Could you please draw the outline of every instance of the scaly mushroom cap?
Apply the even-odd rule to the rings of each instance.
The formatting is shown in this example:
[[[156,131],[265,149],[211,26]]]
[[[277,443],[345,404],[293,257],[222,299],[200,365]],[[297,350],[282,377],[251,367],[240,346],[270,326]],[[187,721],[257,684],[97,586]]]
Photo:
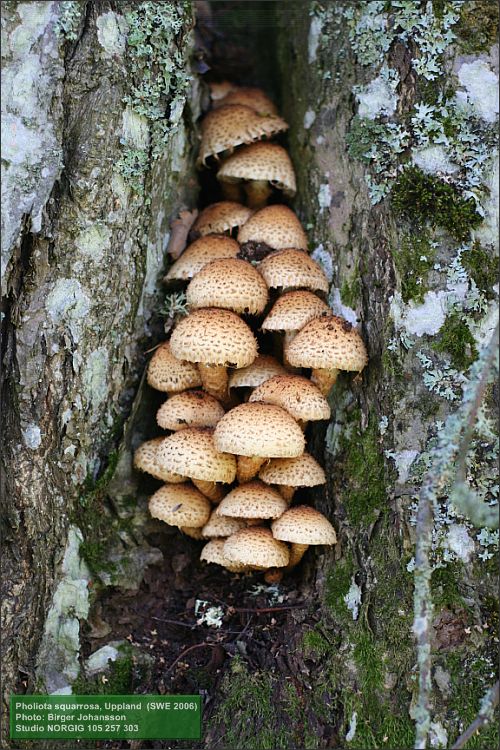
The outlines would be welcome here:
[[[175,393],[190,388],[195,388],[201,386],[202,382],[199,372],[195,365],[190,362],[182,361],[176,358],[171,351],[170,342],[166,341],[159,347],[155,351],[149,363],[147,373],[147,381],[149,385],[159,391]]]
[[[210,563],[217,564],[227,569],[231,572],[239,573],[240,572],[245,572],[249,570],[248,566],[232,562],[225,556],[223,551],[226,538],[216,539],[211,539],[203,548],[200,555],[200,560]]]
[[[321,266],[302,250],[290,249],[283,249],[269,255],[263,259],[258,268],[270,288],[286,287],[298,289],[303,288],[328,292],[329,282]]]
[[[276,204],[262,208],[249,218],[238,231],[238,242],[242,244],[250,241],[264,243],[273,249],[278,250],[288,248],[295,248],[307,251],[308,247],[307,238],[298,218],[290,208],[280,204]]]
[[[237,518],[224,517],[217,515],[213,510],[207,522],[202,529],[202,534],[204,538],[219,537],[227,537],[239,530],[246,527],[245,521]]]
[[[255,387],[259,385],[275,375],[282,374],[286,374],[285,368],[273,357],[269,355],[258,355],[252,364],[247,367],[232,372],[229,379],[229,388],[250,387]]]
[[[145,442],[135,451],[133,464],[135,468],[151,475],[165,482],[172,483],[178,483],[185,482],[188,478],[174,472],[167,471],[160,463],[157,456],[157,450],[163,439],[162,436]]]
[[[317,296],[311,292],[302,290],[287,292],[279,297],[263,322],[261,326],[262,330],[283,331],[298,331],[312,319],[325,313],[329,313],[330,309],[326,303]]]
[[[175,471],[194,479],[216,482],[229,483],[233,482],[236,474],[236,460],[234,456],[217,450],[214,444],[212,429],[204,428],[188,428],[174,433],[163,439],[157,450],[157,454],[160,465],[169,471]]]
[[[283,192],[287,197],[293,197],[296,192],[296,183],[295,174],[291,160],[285,149],[277,144],[271,143],[259,142],[242,148],[224,161],[217,174],[218,180],[222,182],[235,183],[253,180],[266,181]]]
[[[315,458],[305,451],[302,455],[296,458],[281,458],[273,459],[265,464],[259,472],[259,476],[262,481],[268,484],[284,485],[291,487],[310,487],[320,485],[326,483],[326,476],[324,471]]]
[[[278,114],[277,108],[265,93],[260,88],[246,87],[241,87],[229,91],[222,97],[214,101],[214,109],[223,106],[228,105],[241,104],[251,108],[261,115],[274,115]]]
[[[307,378],[296,375],[278,375],[266,381],[255,389],[249,398],[249,402],[262,402],[279,406],[286,410],[294,419],[307,421],[329,419],[331,412],[328,402],[319,389]]]
[[[289,457],[302,455],[305,445],[305,439],[302,431],[296,421],[282,408],[274,405],[259,403],[245,403],[234,408],[225,414],[216,427],[214,433],[214,443],[217,449],[241,456],[258,457]]]
[[[349,371],[361,371],[366,365],[368,360],[365,345],[357,329],[344,319],[334,315],[325,315],[309,321],[305,327],[300,330],[286,350],[286,356],[291,365],[295,367],[334,369]]]
[[[251,519],[268,519],[280,517],[286,510],[288,506],[286,500],[275,490],[258,480],[252,480],[233,489],[222,501],[214,513],[218,516]]]
[[[171,397],[160,407],[157,413],[157,423],[161,428],[175,431],[191,427],[214,427],[223,416],[225,412],[221,404],[212,396],[202,390],[184,391]]]
[[[268,290],[267,285],[260,273],[247,261],[234,258],[222,260],[215,260],[204,267],[192,280],[188,286],[186,294],[188,305],[193,308],[212,307],[219,307],[229,309],[237,313],[259,314],[264,310],[268,299]]]
[[[253,212],[251,209],[237,202],[231,201],[221,201],[210,205],[202,210],[192,226],[192,233],[198,233],[203,236],[210,234],[223,234],[232,231],[235,227],[240,227],[247,222]]]
[[[194,234],[199,234],[203,237],[207,234],[223,234],[243,225],[249,219],[253,212],[252,209],[234,201],[220,201],[210,205],[203,209],[194,223],[191,230]]]
[[[309,506],[297,506],[289,509],[278,519],[272,523],[272,533],[275,539],[298,544],[311,545],[331,545],[336,543],[336,536],[335,529],[324,515]]]
[[[249,326],[232,311],[215,308],[202,308],[191,312],[179,322],[172,333],[170,341],[172,353],[179,358],[192,362],[238,368],[247,366],[252,363],[257,355],[257,342]]]
[[[209,82],[210,94],[211,98],[213,102],[219,101],[232,91],[237,89],[239,86],[228,81],[223,81],[219,82]]]
[[[198,273],[209,263],[216,260],[231,258],[236,258],[239,251],[239,246],[237,242],[229,237],[224,235],[208,235],[199,238],[189,245],[177,261],[172,265],[164,279],[166,282],[175,279],[184,280],[188,280],[192,278]]]
[[[270,115],[262,116],[249,107],[238,104],[223,106],[206,114],[201,123],[201,140],[200,151],[197,161],[198,166],[205,165],[207,158],[217,155],[225,151],[232,151],[235,147],[265,138],[288,129],[287,123],[277,115]]]
[[[191,484],[183,484],[175,485],[166,484],[157,491],[149,500],[149,510],[152,517],[159,519],[170,525],[179,527],[184,526],[195,528],[203,527],[209,519],[211,512],[211,505],[209,500],[205,497]]]
[[[285,567],[289,560],[289,548],[284,544],[274,539],[270,530],[263,527],[254,526],[239,531],[228,538],[225,542],[223,549],[223,555],[233,562],[251,566],[257,568],[266,569],[272,567]]]

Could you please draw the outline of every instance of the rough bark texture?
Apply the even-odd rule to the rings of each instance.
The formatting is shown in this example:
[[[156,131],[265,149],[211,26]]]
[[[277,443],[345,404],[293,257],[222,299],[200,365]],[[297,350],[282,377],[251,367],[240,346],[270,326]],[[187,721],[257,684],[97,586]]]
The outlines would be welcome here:
[[[45,632],[45,647],[55,659],[47,674],[45,658],[39,662],[39,684],[52,689],[62,688],[74,670],[64,671],[64,648],[58,649],[57,639],[68,638],[70,654],[78,640],[78,617],[85,616],[87,573],[77,567],[68,575],[82,586],[80,604],[67,600],[52,602],[56,584],[67,576],[71,561],[60,567],[65,548],[78,558],[79,532],[75,530],[67,548],[68,530],[87,488],[107,466],[110,452],[121,434],[155,324],[170,219],[195,200],[190,121],[198,116],[198,87],[188,86],[192,20],[191,4],[94,2],[2,3],[4,176],[3,287],[4,292],[3,369],[4,498],[2,504],[3,558],[3,699],[21,686],[21,678],[35,686],[35,665],[49,609],[53,616],[53,632]],[[152,74],[171,78],[155,91],[145,85],[148,73],[138,45],[148,43],[152,13],[166,24],[161,48],[150,61]],[[148,109],[157,104],[159,112],[155,120]]]

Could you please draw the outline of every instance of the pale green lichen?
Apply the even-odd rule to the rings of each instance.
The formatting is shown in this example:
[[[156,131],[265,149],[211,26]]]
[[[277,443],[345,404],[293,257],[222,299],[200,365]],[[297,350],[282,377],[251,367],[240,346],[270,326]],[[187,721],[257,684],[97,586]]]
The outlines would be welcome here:
[[[59,7],[59,14],[55,26],[56,34],[61,37],[70,41],[75,41],[78,37],[77,33],[84,10],[84,4],[76,0],[64,0],[58,3]]]

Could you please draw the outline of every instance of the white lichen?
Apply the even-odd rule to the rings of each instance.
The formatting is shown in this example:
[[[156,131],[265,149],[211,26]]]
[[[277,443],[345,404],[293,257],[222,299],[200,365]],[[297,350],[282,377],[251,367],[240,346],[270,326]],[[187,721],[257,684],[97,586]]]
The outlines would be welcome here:
[[[458,165],[451,161],[447,152],[442,145],[432,145],[421,148],[414,149],[412,153],[412,162],[424,172],[428,174],[438,174],[443,175],[454,174],[459,169]]]
[[[363,87],[355,87],[354,91],[358,102],[358,116],[372,120],[380,116],[392,116],[396,110],[398,98],[396,91],[399,80],[396,72],[384,66],[379,76]]]
[[[83,392],[97,419],[99,407],[107,399],[109,391],[108,377],[109,363],[109,355],[106,347],[100,347],[90,353],[85,362],[82,375]]]
[[[318,201],[321,213],[325,209],[330,208],[332,197],[330,186],[328,183],[325,183],[320,186],[318,194]]]
[[[350,718],[349,728],[345,738],[347,742],[352,742],[355,736],[357,727],[357,712],[353,711]]]
[[[67,278],[62,278],[56,282],[51,292],[49,293],[45,302],[45,307],[51,319],[55,324],[66,325],[71,332],[75,342],[79,341],[81,329],[91,308],[91,300],[77,279]]]
[[[223,622],[224,611],[222,607],[218,606],[209,606],[209,601],[196,599],[195,604],[195,616],[200,615],[197,620],[197,624],[200,625],[204,624],[210,627],[220,628],[222,626]]]
[[[127,33],[129,29],[127,21],[122,15],[110,11],[99,16],[96,21],[97,31],[97,38],[107,57],[121,56],[125,52]]]
[[[446,542],[449,548],[457,558],[466,563],[469,562],[475,550],[474,540],[470,537],[466,525],[455,523],[450,525],[446,538]]]
[[[420,337],[426,335],[434,335],[438,333],[446,319],[446,305],[447,293],[442,291],[438,292],[430,291],[425,293],[423,303],[419,304],[412,300],[407,304],[403,303],[400,293],[396,293],[391,302],[391,313],[397,329],[401,329],[410,335]]]
[[[449,748],[448,739],[448,734],[446,729],[441,722],[431,722],[430,726],[429,737],[431,747],[436,748]]]
[[[310,110],[307,110],[304,116],[304,120],[303,125],[304,129],[309,129],[313,124],[316,118],[316,115],[314,111],[309,109]]]
[[[362,591],[360,587],[353,578],[349,589],[347,594],[343,597],[346,605],[349,611],[351,612],[353,620],[356,621],[359,615],[359,611],[362,599]]]
[[[22,433],[24,442],[26,446],[32,450],[36,450],[40,447],[41,443],[41,431],[39,426],[33,423],[28,425],[24,428]]]
[[[317,15],[313,15],[310,24],[308,40],[308,59],[309,63],[313,63],[316,59],[317,52],[323,25],[323,22],[321,17]]]
[[[333,278],[333,258],[332,253],[324,248],[323,244],[319,244],[313,251],[311,254],[311,258],[320,264],[329,282],[331,282]]]
[[[355,326],[359,324],[359,318],[354,310],[342,302],[340,289],[336,287],[332,287],[329,296],[328,302],[331,309],[334,313],[348,320],[351,324]]]
[[[499,81],[498,76],[484,60],[476,60],[469,63],[463,62],[458,71],[458,78],[465,91],[457,91],[456,95],[458,100],[462,105],[466,103],[471,106],[476,114],[488,123],[494,123],[499,113],[498,85]]]
[[[111,231],[106,225],[97,222],[85,229],[76,237],[75,244],[79,251],[85,256],[95,262],[100,261],[105,253],[111,246]]]
[[[407,480],[409,476],[411,467],[419,453],[417,450],[411,449],[395,451],[389,450],[385,451],[385,455],[393,460],[398,474],[398,482],[404,484]]]

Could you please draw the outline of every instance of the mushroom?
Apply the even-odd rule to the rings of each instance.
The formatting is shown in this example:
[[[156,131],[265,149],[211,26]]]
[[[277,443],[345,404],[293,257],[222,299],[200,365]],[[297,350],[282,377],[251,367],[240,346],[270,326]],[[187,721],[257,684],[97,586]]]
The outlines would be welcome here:
[[[161,520],[169,525],[178,527],[201,528],[207,523],[211,513],[211,505],[208,499],[190,483],[184,484],[166,484],[162,487],[150,498],[148,506],[152,517]]]
[[[214,427],[224,414],[224,409],[217,399],[201,390],[190,390],[172,396],[159,408],[156,418],[159,426],[164,429],[175,431],[191,427]]]
[[[308,247],[307,238],[298,218],[290,208],[280,204],[267,206],[261,209],[248,218],[238,231],[238,241],[242,247],[240,252],[241,256],[247,256],[251,259],[258,260],[265,256],[272,250],[291,248],[301,249],[307,251]]]
[[[297,289],[301,288],[328,292],[329,282],[322,267],[304,251],[290,248],[274,252],[263,259],[258,268],[270,288]]]
[[[134,455],[133,464],[135,468],[165,482],[172,483],[179,483],[187,481],[187,477],[167,470],[162,466],[157,457],[157,450],[163,439],[164,438],[160,437],[145,442],[137,448]]]
[[[282,407],[298,421],[304,429],[308,421],[313,421],[329,419],[331,414],[330,406],[318,387],[305,377],[287,374],[274,376],[257,387],[250,396],[249,402],[262,402],[276,405]]]
[[[224,80],[225,81],[214,82],[216,81],[209,82],[210,94],[211,98],[213,102],[218,102],[222,99],[229,93],[237,89],[239,87],[230,81]]]
[[[286,357],[292,366],[312,368],[311,380],[318,385],[323,394],[327,395],[336,380],[339,370],[360,372],[366,366],[368,359],[365,345],[357,329],[345,319],[329,314],[313,319],[302,328],[291,343],[286,349]]]
[[[253,388],[259,385],[275,375],[287,373],[277,359],[269,355],[258,355],[252,364],[245,368],[234,370],[229,377],[229,389],[236,388]]]
[[[311,507],[302,505],[291,508],[284,513],[280,518],[273,522],[271,527],[274,538],[291,543],[289,563],[286,570],[290,570],[298,565],[309,545],[332,545],[336,543],[336,536],[335,529],[324,515]]]
[[[280,493],[258,480],[252,480],[233,489],[225,496],[214,512],[216,516],[229,517],[240,519],[272,519],[280,517],[287,509],[287,502]]]
[[[287,123],[277,115],[260,115],[251,108],[244,105],[235,104],[223,106],[207,113],[201,123],[201,141],[199,155],[197,161],[198,166],[206,165],[206,160],[212,156],[217,159],[225,152],[231,153],[235,147],[257,141],[288,129]]]
[[[204,267],[191,281],[187,288],[186,295],[188,305],[193,308],[208,307],[218,307],[228,309],[237,313],[258,314],[263,312],[268,300],[268,290],[267,285],[259,271],[248,262],[240,259],[233,258],[222,260],[215,260]]]
[[[302,455],[305,445],[305,440],[302,430],[288,412],[277,406],[260,403],[244,403],[228,411],[217,425],[214,432],[214,443],[217,450],[238,455],[237,477],[242,484],[254,477],[265,460],[272,457],[290,457]]]
[[[224,483],[229,484],[233,482],[236,474],[236,460],[234,456],[220,451],[214,446],[213,433],[209,428],[188,428],[174,433],[162,439],[157,450],[157,457],[161,467],[169,471],[177,472],[192,479],[193,483],[204,495],[217,502],[222,498],[223,494],[220,488],[216,483]]]
[[[235,201],[221,201],[210,205],[201,211],[193,225],[191,234],[194,236],[204,236],[210,234],[231,234],[233,230],[245,224],[253,213],[251,209]]]
[[[147,381],[150,386],[159,391],[170,393],[177,393],[189,388],[195,388],[201,386],[202,380],[197,367],[189,362],[182,361],[176,358],[171,351],[170,342],[166,341],[159,346],[155,351],[149,363],[147,371]]]
[[[214,510],[201,531],[203,538],[209,538],[216,537],[220,538],[229,536],[242,528],[246,527],[245,521],[235,517],[218,516]]]
[[[203,548],[200,555],[200,560],[220,565],[232,572],[238,573],[252,570],[249,566],[233,562],[224,555],[224,545],[227,539],[223,538],[213,538]]]
[[[249,326],[234,313],[228,310],[213,308],[204,308],[193,311],[179,322],[172,333],[170,341],[172,353],[176,356],[189,362],[197,363],[204,389],[224,403],[228,400],[228,380],[227,367],[241,368],[250,365],[257,355],[257,343]]]
[[[234,563],[250,566],[254,569],[265,570],[272,567],[284,567],[288,565],[290,555],[288,546],[274,538],[270,530],[263,527],[255,526],[248,528],[242,529],[226,539],[223,548],[223,555]]]
[[[173,280],[190,280],[208,264],[213,261],[228,258],[236,258],[239,251],[239,244],[233,239],[224,235],[210,235],[202,236],[189,245],[177,261],[173,264],[164,278],[166,282]]]
[[[305,290],[298,290],[285,293],[279,297],[263,322],[261,328],[265,331],[284,331],[284,349],[291,343],[297,332],[313,318],[325,313],[329,313],[330,309],[326,303],[313,293]]]
[[[224,96],[214,100],[214,109],[224,105],[242,104],[251,108],[261,115],[274,115],[278,114],[277,108],[265,93],[261,89],[252,87],[236,87],[227,92]]]
[[[248,206],[254,209],[259,209],[265,206],[272,193],[272,187],[279,189],[288,197],[293,197],[296,192],[296,183],[295,174],[291,160],[285,149],[279,145],[272,143],[259,142],[242,148],[224,161],[217,174],[217,178],[224,186],[242,183],[246,192]]]
[[[268,484],[278,485],[280,493],[290,505],[296,488],[317,486],[326,483],[326,475],[319,463],[309,453],[305,452],[300,456],[296,458],[281,458],[273,459],[265,464],[259,472],[259,479]]]

